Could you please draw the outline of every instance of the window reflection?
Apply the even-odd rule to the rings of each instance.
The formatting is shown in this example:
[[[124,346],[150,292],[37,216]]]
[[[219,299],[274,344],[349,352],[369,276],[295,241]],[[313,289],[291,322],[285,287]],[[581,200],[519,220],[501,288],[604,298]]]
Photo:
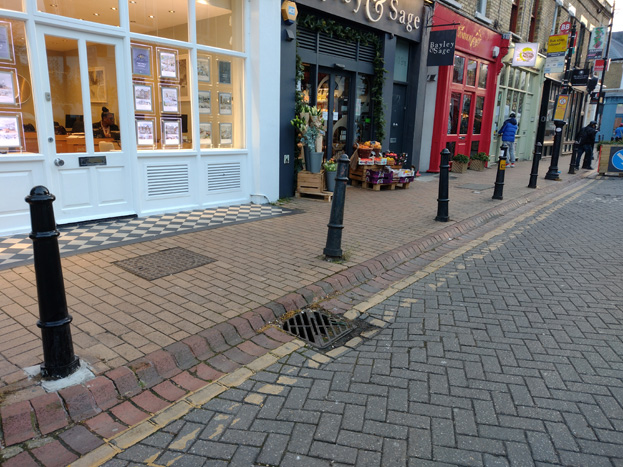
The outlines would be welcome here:
[[[454,92],[451,95],[448,122],[448,134],[455,134],[457,133],[459,118],[460,106],[460,102],[461,94]]]
[[[474,119],[473,134],[477,135],[481,133],[482,122],[484,105],[484,96],[477,96],[476,100],[475,111]]]
[[[222,0],[196,0],[195,5],[196,21],[197,41],[199,44],[211,46],[229,50],[244,51],[244,43],[243,0],[232,0],[225,2]]]
[[[0,9],[19,11],[23,11],[23,4],[22,0],[0,0]]]
[[[464,73],[465,58],[458,55],[455,55],[454,67],[453,72],[453,82],[461,84],[463,83]]]
[[[475,86],[476,82],[477,61],[473,60],[468,60],[467,73],[466,81],[466,85],[471,86]]]
[[[135,0],[129,0],[128,5],[129,9],[130,27],[131,32],[139,33],[153,36],[183,41],[188,41],[188,3],[185,1],[170,1],[157,0],[153,1]]]
[[[469,122],[469,118],[471,103],[471,96],[466,93],[463,97],[463,104],[461,120],[460,129],[460,134],[466,134],[468,130]]]
[[[37,0],[37,7],[38,11],[66,17],[99,23],[114,26],[119,26],[118,0],[99,0],[95,1],[75,0],[59,0],[55,1]]]
[[[481,88],[486,88],[488,71],[488,64],[482,63],[480,63],[480,67],[478,83],[478,87]]]

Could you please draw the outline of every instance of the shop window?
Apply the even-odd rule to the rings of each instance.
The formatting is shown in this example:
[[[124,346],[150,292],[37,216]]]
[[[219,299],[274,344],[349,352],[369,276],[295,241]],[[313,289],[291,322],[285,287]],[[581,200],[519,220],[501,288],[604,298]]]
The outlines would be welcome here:
[[[476,96],[475,112],[474,119],[473,134],[477,135],[481,133],[483,114],[484,104],[484,100],[485,100],[484,96]]]
[[[487,82],[488,68],[488,64],[482,63],[480,63],[479,68],[480,66],[478,81],[478,87],[483,89],[486,88]]]
[[[468,60],[467,71],[466,81],[466,85],[471,86],[475,86],[476,84],[476,78],[477,66],[478,64],[476,60]]]
[[[96,1],[74,0],[59,0],[55,1],[43,0],[37,0],[37,7],[38,11],[66,17],[99,23],[114,26],[119,26],[118,0],[100,0]]]
[[[467,94],[463,94],[463,103],[461,115],[460,134],[467,134],[468,130],[470,117],[471,99],[471,95]]]
[[[244,51],[244,4],[242,0],[232,0],[225,2],[222,0],[195,0],[195,7],[197,43],[204,45],[230,50],[240,51]]]
[[[527,89],[525,88],[526,84],[526,79],[528,74],[524,71],[521,72],[521,77],[519,87],[519,89]]]
[[[0,18],[0,154],[25,152],[32,153],[38,152],[38,146],[35,117],[35,111],[33,99],[25,27],[24,22]]]
[[[119,114],[119,105],[117,91],[115,50],[113,45],[86,42],[88,71],[88,78],[92,126],[90,130],[85,129],[83,120],[79,118],[67,130],[73,134],[83,132],[91,131],[94,139],[94,148],[96,152],[119,148],[120,130],[116,120]]]
[[[517,89],[521,88],[520,87],[521,77],[522,73],[526,73],[517,69],[515,73],[515,78],[514,87]],[[512,83],[509,83],[509,86],[512,86]]]
[[[456,143],[454,142],[447,142],[446,145],[446,150],[447,148],[450,152],[450,157],[452,157],[455,155]]]
[[[405,40],[399,38],[396,44],[396,48],[394,68],[394,81],[408,82],[409,51],[409,43]]]
[[[165,38],[183,41],[188,41],[188,5],[186,1],[157,0],[144,1],[146,0],[128,0],[130,24],[130,31],[136,33]]]
[[[0,9],[19,11],[23,11],[23,4],[22,0],[0,0]]]
[[[356,143],[363,142],[371,140],[372,136],[371,125],[372,118],[371,97],[370,93],[371,85],[371,79],[370,75],[358,74],[357,93],[357,99],[355,107]]]
[[[453,82],[455,83],[462,84],[464,79],[465,58],[456,54],[455,56],[453,74]]]
[[[448,133],[453,135],[457,134],[459,119],[461,93],[452,92],[451,95],[449,112],[448,123]]]
[[[479,147],[480,141],[472,141],[470,147],[470,158],[475,155],[479,152]]]

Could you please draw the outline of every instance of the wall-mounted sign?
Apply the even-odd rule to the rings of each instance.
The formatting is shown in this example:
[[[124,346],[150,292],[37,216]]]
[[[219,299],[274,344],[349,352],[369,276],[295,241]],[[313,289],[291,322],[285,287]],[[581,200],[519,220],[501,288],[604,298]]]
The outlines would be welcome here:
[[[567,52],[568,35],[564,34],[555,35],[549,36],[547,51],[547,56],[544,71],[546,73],[559,73],[564,71],[566,50]]]
[[[590,74],[588,69],[573,69],[570,73],[570,84],[573,86],[587,86]]]
[[[602,59],[598,59],[596,60],[595,61],[594,68],[594,72],[597,73],[605,71],[608,71],[609,67],[610,59],[606,60]]]
[[[597,59],[601,59],[603,56],[606,40],[607,42],[607,27],[595,27],[591,33],[588,49],[587,59],[590,60]]]
[[[282,3],[281,8],[282,17],[283,21],[287,24],[292,24],[296,20],[298,13],[296,5],[293,1],[286,0]]]
[[[431,31],[429,38],[427,66],[442,66],[453,65],[454,61],[454,54],[456,42],[456,29],[451,30]]]
[[[352,21],[402,37],[410,40],[421,41],[423,25],[422,20],[424,16],[424,0],[355,0],[351,1],[337,0],[298,0],[297,3]]]
[[[538,54],[538,43],[516,43],[512,61],[512,66],[535,67]]]
[[[568,21],[564,21],[566,22],[561,23],[559,29],[560,34],[564,34],[567,35],[570,33],[571,27],[571,23]]]

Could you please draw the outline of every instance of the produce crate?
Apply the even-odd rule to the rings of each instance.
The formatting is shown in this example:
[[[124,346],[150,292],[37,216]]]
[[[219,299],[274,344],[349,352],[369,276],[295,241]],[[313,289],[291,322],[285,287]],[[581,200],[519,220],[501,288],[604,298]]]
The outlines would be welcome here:
[[[325,191],[325,173],[322,169],[320,173],[313,173],[306,171],[302,171],[298,173],[297,182],[297,190],[296,197],[306,197],[321,198],[325,201],[332,201],[333,192]]]

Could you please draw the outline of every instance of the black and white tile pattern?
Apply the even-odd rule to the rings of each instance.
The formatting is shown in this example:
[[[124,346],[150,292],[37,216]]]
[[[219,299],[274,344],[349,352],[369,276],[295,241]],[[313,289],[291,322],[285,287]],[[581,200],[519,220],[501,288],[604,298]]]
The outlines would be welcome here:
[[[264,205],[246,204],[243,205],[168,214],[143,218],[136,218],[60,227],[59,246],[61,256],[99,250],[123,244],[140,242],[166,236],[256,220],[272,217],[293,214],[297,211],[273,205]],[[0,237],[0,270],[31,263],[33,261],[32,242],[27,233],[8,237]]]

